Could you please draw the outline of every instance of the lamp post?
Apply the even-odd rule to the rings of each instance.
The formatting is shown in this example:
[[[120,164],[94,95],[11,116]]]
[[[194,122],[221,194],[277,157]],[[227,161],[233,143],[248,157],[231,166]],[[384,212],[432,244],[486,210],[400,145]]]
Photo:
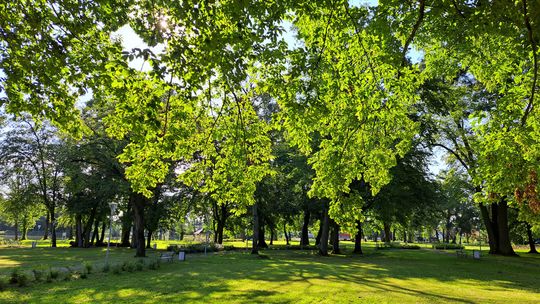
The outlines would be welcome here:
[[[117,207],[117,203],[113,203],[115,202],[109,204],[111,212],[110,217],[109,234],[108,238],[108,242],[106,254],[106,264],[108,264],[109,253],[110,249],[110,241],[112,233],[112,219],[115,211]]]

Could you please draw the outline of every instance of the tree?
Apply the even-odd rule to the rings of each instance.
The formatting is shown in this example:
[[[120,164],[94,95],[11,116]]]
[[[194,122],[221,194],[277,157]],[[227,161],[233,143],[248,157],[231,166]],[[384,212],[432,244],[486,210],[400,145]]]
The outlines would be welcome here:
[[[35,224],[39,217],[43,215],[44,211],[38,199],[39,195],[38,187],[33,183],[33,179],[32,173],[24,170],[24,168],[13,168],[9,175],[2,178],[7,182],[8,191],[0,202],[0,208],[3,220],[10,224],[14,225],[15,233],[15,240],[19,240],[19,229],[22,233],[20,240],[26,240],[28,230]]]
[[[32,178],[38,188],[40,200],[46,209],[48,216],[47,226],[50,225],[51,233],[51,246],[56,248],[56,216],[57,208],[61,201],[63,179],[60,156],[60,145],[53,128],[46,124],[39,125],[25,118],[21,121],[17,121],[12,124],[13,129],[6,132],[1,148],[0,157],[6,168],[15,167],[23,168],[27,172],[31,172]],[[48,238],[46,232],[44,238]]]

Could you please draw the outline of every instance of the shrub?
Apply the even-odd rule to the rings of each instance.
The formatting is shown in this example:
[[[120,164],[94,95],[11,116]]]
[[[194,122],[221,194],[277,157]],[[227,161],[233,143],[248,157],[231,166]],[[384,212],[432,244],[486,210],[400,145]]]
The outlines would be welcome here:
[[[139,259],[135,264],[135,269],[138,271],[142,271],[144,268],[144,261],[141,259]]]
[[[102,272],[106,273],[109,272],[110,268],[110,266],[107,262],[106,265],[105,263],[102,269]]]
[[[88,277],[88,272],[85,270],[83,270],[80,274],[79,278],[80,277],[82,279],[87,279]]]
[[[83,264],[84,268],[89,275],[91,273],[93,269],[93,265],[89,262],[84,262]]]
[[[149,262],[148,267],[148,268],[152,270],[156,270],[159,269],[160,265],[160,260],[158,259],[154,260],[153,260]]]
[[[380,250],[391,249],[412,249],[412,250],[416,249],[420,249],[422,248],[418,245],[412,244],[406,244],[408,243],[403,244],[398,242],[393,242],[389,243],[385,243],[377,244],[377,245],[376,249]]]
[[[121,274],[122,270],[122,265],[117,264],[113,266],[112,269],[112,273],[115,274]]]
[[[34,280],[37,282],[42,282],[45,276],[45,271],[41,268],[37,268],[32,270],[34,276]]]
[[[6,280],[5,282],[4,278],[0,277],[0,292],[6,289],[7,287]]]
[[[50,281],[58,279],[60,277],[60,273],[59,270],[50,268],[48,275],[49,276],[51,280]]]
[[[132,262],[124,261],[121,267],[122,270],[125,271],[130,272],[134,272],[136,268],[135,264]]]
[[[11,273],[9,280],[9,283],[12,284],[17,284],[18,281],[19,271],[18,269],[14,269]]]
[[[433,248],[436,249],[442,250],[451,249],[449,250],[458,249],[464,249],[464,246],[463,246],[459,244],[445,243],[440,243],[442,244],[437,244],[433,245]]]
[[[27,274],[17,269],[14,269],[11,274],[10,281],[8,281],[12,284],[16,284],[21,287],[27,286],[30,280]]]

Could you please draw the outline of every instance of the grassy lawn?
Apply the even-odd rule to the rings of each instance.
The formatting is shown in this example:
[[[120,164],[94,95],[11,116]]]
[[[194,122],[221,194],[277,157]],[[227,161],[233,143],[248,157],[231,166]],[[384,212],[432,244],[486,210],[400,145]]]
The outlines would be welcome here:
[[[540,303],[540,257],[524,254],[519,258],[485,256],[480,260],[457,258],[452,251],[414,250],[374,250],[371,243],[366,245],[365,256],[341,255],[324,258],[307,251],[265,250],[264,255],[268,258],[259,258],[243,252],[231,252],[207,255],[189,255],[185,262],[166,263],[158,270],[116,274],[110,273],[93,273],[86,279],[48,283],[35,283],[28,287],[11,287],[0,294],[0,303],[231,303],[465,303]],[[104,249],[55,249],[47,248],[27,249],[12,249],[0,248],[0,269],[6,271],[16,265],[26,268],[45,263],[55,265],[77,264],[84,260],[103,261]],[[114,248],[111,256],[113,260],[132,259],[133,251]]]

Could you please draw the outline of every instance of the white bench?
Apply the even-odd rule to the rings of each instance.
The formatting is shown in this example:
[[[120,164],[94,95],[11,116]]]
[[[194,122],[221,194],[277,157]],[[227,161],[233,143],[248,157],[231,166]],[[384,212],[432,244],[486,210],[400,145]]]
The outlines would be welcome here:
[[[161,260],[165,260],[171,262],[173,262],[174,258],[174,252],[165,252],[160,254],[160,258]]]

